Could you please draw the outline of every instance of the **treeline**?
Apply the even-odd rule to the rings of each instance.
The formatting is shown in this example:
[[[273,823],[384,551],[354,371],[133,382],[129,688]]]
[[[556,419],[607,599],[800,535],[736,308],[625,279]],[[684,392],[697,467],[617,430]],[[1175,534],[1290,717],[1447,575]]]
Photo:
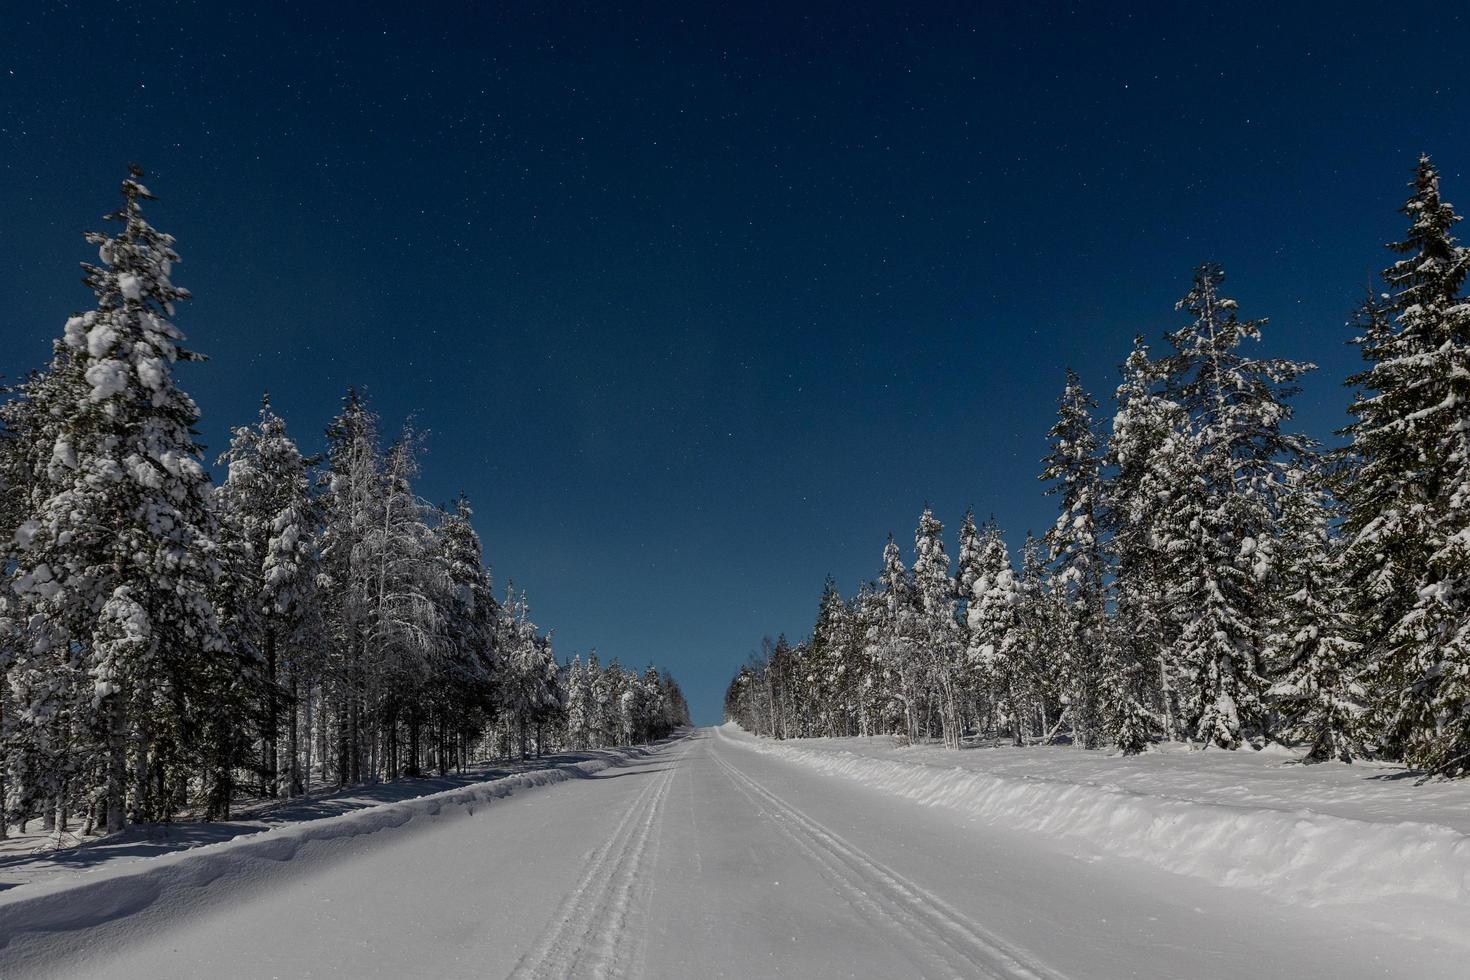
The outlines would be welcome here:
[[[136,168],[125,182],[116,234],[88,233],[101,260],[83,267],[96,307],[69,319],[46,368],[9,389],[0,413],[0,546],[4,547],[0,608],[0,829],[38,817],[60,830],[79,817],[86,832],[198,813],[207,819],[227,818],[236,795],[293,796],[315,781],[342,785],[450,770],[482,757],[658,738],[689,719],[678,685],[651,669],[642,677],[615,667],[591,672],[558,667],[550,640],[531,620],[525,595],[509,587],[497,602],[466,498],[441,508],[415,493],[422,437],[410,426],[385,446],[377,418],[357,391],[348,391],[319,457],[306,456],[266,400],[255,423],[237,428],[219,462],[227,475],[214,486],[195,437],[199,409],[175,381],[176,364],[203,359],[186,349],[171,317],[188,292],[171,282],[175,240],[146,223],[141,203],[152,198]]]
[[[740,670],[726,693],[726,714],[748,728],[778,737],[897,733],[959,745],[966,734],[1115,746],[1132,754],[1163,738],[1232,748],[1278,740],[1300,743],[1309,762],[1372,755],[1449,776],[1470,773],[1470,302],[1463,292],[1470,254],[1451,234],[1459,217],[1440,195],[1438,172],[1421,157],[1407,205],[1408,234],[1389,248],[1399,256],[1359,307],[1352,329],[1366,366],[1352,378],[1345,447],[1327,452],[1289,428],[1295,382],[1312,364],[1245,354],[1243,344],[1260,340],[1265,319],[1242,319],[1218,266],[1202,266],[1177,308],[1182,318],[1157,355],[1140,337],[1125,361],[1109,427],[1098,425],[1098,405],[1069,371],[1041,475],[1062,511],[1043,539],[1027,538],[1017,568],[998,527],[964,518],[953,574],[934,514],[924,509],[908,568],[890,535],[880,577],[845,600],[828,581],[811,638],[795,645],[780,637]]]

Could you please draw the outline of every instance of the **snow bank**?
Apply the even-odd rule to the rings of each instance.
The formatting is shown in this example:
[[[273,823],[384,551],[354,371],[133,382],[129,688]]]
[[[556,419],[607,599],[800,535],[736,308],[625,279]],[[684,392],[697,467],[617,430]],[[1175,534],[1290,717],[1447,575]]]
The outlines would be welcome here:
[[[172,926],[189,915],[238,900],[242,894],[391,841],[407,829],[431,827],[451,818],[473,815],[480,806],[524,790],[587,776],[657,750],[654,746],[605,751],[597,758],[521,773],[427,795],[366,808],[342,815],[293,824],[219,843],[106,867],[72,877],[0,892],[0,975],[10,977],[32,969],[51,969],[76,944],[116,943],[135,933]]]
[[[1157,795],[1130,788],[1033,776],[1002,775],[973,768],[821,748],[815,740],[799,744],[771,742],[725,728],[717,731],[730,742],[822,772],[862,782],[890,796],[956,811],[1009,829],[1040,834],[1087,845],[1103,854],[1140,860],[1178,874],[1207,879],[1219,885],[1251,889],[1286,902],[1372,910],[1390,900],[1432,917],[1445,916],[1462,932],[1470,891],[1470,835],[1439,823],[1356,819],[1307,809],[1286,810]],[[1250,786],[1239,786],[1241,799],[1250,797]],[[1099,762],[1113,761],[1092,753]]]

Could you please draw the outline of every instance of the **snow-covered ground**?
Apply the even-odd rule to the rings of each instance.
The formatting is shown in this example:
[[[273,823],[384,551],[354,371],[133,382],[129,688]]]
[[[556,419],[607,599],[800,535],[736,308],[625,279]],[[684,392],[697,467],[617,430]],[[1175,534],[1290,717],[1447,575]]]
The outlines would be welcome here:
[[[1174,872],[1296,903],[1323,905],[1416,932],[1454,930],[1470,943],[1470,784],[1444,781],[1415,786],[1415,774],[1396,766],[1372,763],[1303,765],[1289,751],[1197,751],[1178,744],[1132,758],[1057,747],[996,745],[956,752],[933,746],[902,746],[889,737],[763,741],[727,725],[719,735],[821,772],[856,780],[887,796],[970,815],[986,823],[1064,840],[1081,853],[1131,858]]]
[[[1118,844],[1136,833],[1127,801],[1164,821],[1206,827],[1198,811],[1229,810],[1272,835],[1284,816],[1311,829],[1330,819],[1370,835],[1383,826],[1412,837],[1431,824],[1460,835],[1459,786],[1413,788],[1366,770],[1278,770],[1281,758],[1189,756],[1120,760],[1066,750],[896,749],[881,740],[770,743],[731,729],[697,731],[574,778],[517,776],[515,785],[493,782],[0,893],[0,976],[135,977],[503,976],[758,977],[1459,977],[1470,948],[1470,930],[1444,917],[1465,899],[1408,882],[1389,898],[1378,863],[1337,871],[1340,888],[1359,890],[1347,904],[1306,883],[1322,866],[1317,856],[1298,863],[1295,892],[1268,876],[1250,887],[1197,867],[1171,868]],[[1213,841],[1223,870],[1247,837],[1224,834]],[[1063,794],[1026,800],[1007,789],[1010,782]],[[1089,823],[1112,830],[1079,833]]]
[[[498,760],[473,766],[460,775],[428,776],[341,788],[331,785],[314,785],[309,795],[277,800],[256,799],[235,805],[231,820],[206,822],[190,818],[167,824],[148,824],[129,827],[125,832],[92,838],[73,832],[59,836],[45,832],[40,820],[32,820],[24,834],[12,826],[6,839],[0,841],[0,894],[17,887],[87,873],[97,869],[233,839],[289,825],[348,814],[361,809],[418,797],[539,769],[557,768],[584,762],[621,760],[625,751],[596,749],[525,760]]]

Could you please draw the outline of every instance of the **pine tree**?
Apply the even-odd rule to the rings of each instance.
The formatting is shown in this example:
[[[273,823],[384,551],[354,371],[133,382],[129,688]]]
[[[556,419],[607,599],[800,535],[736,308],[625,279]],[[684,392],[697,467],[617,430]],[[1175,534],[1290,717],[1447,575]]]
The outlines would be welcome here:
[[[367,620],[373,571],[364,554],[367,534],[381,519],[382,458],[378,443],[378,421],[356,389],[347,390],[342,410],[327,428],[326,466],[320,477],[322,517],[321,572],[323,611],[329,643],[324,668],[335,732],[336,775],[339,786],[361,782],[363,770],[362,740]]]
[[[152,198],[135,167],[122,186],[124,208],[106,217],[122,225],[117,236],[89,233],[86,240],[99,247],[102,265],[84,265],[85,281],[96,297],[96,309],[69,319],[45,393],[52,445],[36,447],[31,458],[47,457],[45,489],[17,530],[18,552],[12,584],[28,616],[27,687],[31,696],[54,700],[51,707],[21,706],[37,739],[61,750],[67,763],[54,773],[58,797],[73,777],[101,778],[106,827],[117,830],[124,823],[130,742],[133,756],[132,810],[137,819],[167,818],[181,806],[189,770],[215,769],[222,746],[210,744],[205,725],[211,701],[236,681],[238,666],[226,650],[210,595],[218,575],[208,479],[193,434],[198,408],[173,380],[175,363],[200,359],[181,346],[183,336],[169,320],[187,291],[173,285],[174,240],[147,224],[140,204]]]
[[[944,527],[926,505],[916,530],[913,581],[915,600],[915,640],[923,665],[926,686],[937,695],[944,742],[947,748],[961,748],[961,699],[960,682],[961,638],[955,611],[955,584],[949,573],[949,562],[940,536]]]
[[[1015,622],[1003,651],[1010,664],[1017,683],[1017,710],[1021,712],[1023,702],[1027,723],[1034,714],[1038,733],[1045,736],[1052,735],[1053,706],[1060,703],[1064,678],[1058,675],[1057,664],[1060,650],[1067,640],[1072,621],[1054,594],[1047,589],[1049,550],[1043,541],[1028,533],[1023,544],[1020,574],[1016,581],[1014,600]]]
[[[1369,367],[1350,381],[1364,392],[1350,407],[1353,466],[1344,489],[1347,580],[1359,595],[1364,640],[1370,659],[1376,727],[1385,734],[1385,749],[1433,773],[1456,775],[1470,772],[1470,603],[1470,549],[1463,530],[1470,521],[1470,408],[1470,306],[1462,291],[1470,264],[1470,250],[1458,244],[1451,231],[1461,218],[1440,195],[1438,171],[1427,157],[1420,157],[1411,195],[1403,210],[1411,222],[1407,238],[1389,247],[1404,256],[1383,273],[1388,292],[1362,309],[1359,344]]]
[[[569,746],[574,749],[584,749],[589,747],[592,740],[590,718],[590,697],[591,693],[588,672],[578,654],[569,666],[566,679],[567,701],[567,738]]]
[[[263,661],[260,696],[264,703],[259,734],[264,796],[273,797],[279,792],[281,771],[279,741],[282,711],[290,715],[289,730],[295,731],[295,707],[302,667],[297,661],[306,654],[301,642],[313,611],[314,518],[307,461],[287,432],[285,422],[271,410],[268,397],[264,397],[256,424],[234,428],[230,448],[219,459],[227,469],[227,478],[215,492],[227,568],[235,571],[227,602],[238,638],[233,645],[247,644]],[[293,795],[303,790],[296,756],[299,747],[294,733],[287,745],[286,792]]]
[[[880,656],[887,670],[897,681],[896,695],[901,705],[905,733],[910,742],[917,742],[920,732],[920,699],[919,685],[922,673],[914,648],[914,625],[916,604],[912,579],[902,560],[899,549],[890,533],[883,555],[883,571],[880,579],[883,599],[883,618],[879,631]]]
[[[1123,369],[1124,378],[1116,393],[1117,408],[1105,457],[1111,476],[1104,486],[1103,526],[1108,532],[1107,546],[1113,572],[1111,585],[1120,642],[1131,648],[1131,663],[1126,667],[1140,705],[1129,705],[1130,716],[1150,704],[1156,705],[1165,737],[1176,741],[1181,735],[1181,708],[1190,698],[1181,698],[1181,688],[1190,685],[1183,666],[1175,659],[1179,617],[1169,610],[1170,585],[1168,575],[1170,556],[1166,553],[1168,502],[1187,490],[1186,480],[1193,467],[1189,420],[1182,406],[1155,391],[1163,370],[1150,359],[1148,346],[1138,337]]]
[[[1064,599],[1070,630],[1061,655],[1072,727],[1082,747],[1095,748],[1101,735],[1100,676],[1105,624],[1103,562],[1098,523],[1100,487],[1100,460],[1092,413],[1098,405],[1082,388],[1078,376],[1069,369],[1066,384],[1059,402],[1057,421],[1050,431],[1051,451],[1045,459],[1041,480],[1052,483],[1047,492],[1061,497],[1061,514],[1047,535],[1054,576],[1052,592]]]
[[[487,724],[493,709],[494,687],[497,665],[494,644],[498,605],[493,597],[490,575],[484,564],[482,543],[472,524],[473,510],[463,493],[451,511],[441,512],[433,534],[433,547],[442,566],[439,620],[440,638],[429,647],[431,660],[427,706],[435,737],[434,755],[441,775],[447,774],[449,756],[456,745],[463,745]],[[419,712],[412,713],[411,758],[417,751]]]
[[[1291,491],[1285,500],[1277,558],[1279,569],[1276,606],[1268,633],[1269,654],[1276,680],[1269,691],[1275,705],[1283,712],[1286,732],[1308,744],[1306,763],[1337,759],[1346,763],[1363,753],[1362,726],[1365,692],[1356,679],[1360,646],[1351,638],[1353,623],[1330,535],[1330,514],[1314,474],[1296,470],[1290,476]]]
[[[1178,303],[1191,322],[1168,336],[1175,353],[1164,361],[1165,392],[1188,413],[1193,423],[1191,464],[1176,474],[1178,489],[1162,519],[1171,579],[1178,585],[1171,601],[1176,609],[1188,611],[1176,643],[1176,659],[1193,673],[1194,702],[1191,713],[1196,738],[1226,748],[1238,748],[1249,729],[1263,729],[1261,645],[1267,607],[1261,580],[1270,568],[1269,547],[1285,469],[1311,451],[1307,441],[1282,432],[1294,380],[1312,365],[1279,359],[1247,359],[1237,350],[1244,339],[1258,339],[1263,320],[1241,321],[1235,302],[1218,294],[1225,277],[1217,265],[1199,267],[1190,292]]]
[[[813,630],[810,646],[810,669],[813,677],[812,694],[819,716],[816,733],[828,736],[847,734],[852,711],[852,693],[850,688],[847,608],[832,578],[828,575],[819,604],[818,617]]]
[[[977,576],[974,581],[967,611],[969,634],[968,662],[990,693],[991,708],[1001,708],[1009,722],[1015,744],[1021,744],[1024,706],[1023,644],[1018,634],[1016,577],[1009,553],[999,529],[991,521],[982,532]]]

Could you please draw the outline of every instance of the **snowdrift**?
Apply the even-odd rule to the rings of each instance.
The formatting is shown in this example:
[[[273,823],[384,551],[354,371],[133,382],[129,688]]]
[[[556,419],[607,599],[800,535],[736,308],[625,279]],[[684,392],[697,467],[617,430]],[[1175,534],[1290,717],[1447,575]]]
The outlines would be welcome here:
[[[1285,902],[1332,906],[1377,916],[1390,904],[1421,919],[1437,919],[1470,946],[1470,835],[1443,824],[1413,820],[1357,819],[1305,809],[1285,810],[1257,805],[1234,805],[1148,793],[1113,785],[1054,779],[1045,775],[1024,777],[932,761],[945,756],[917,748],[928,760],[880,758],[885,748],[875,744],[873,752],[827,749],[817,740],[773,743],[727,727],[716,731],[731,743],[787,760],[816,771],[855,780],[890,796],[957,811],[1006,829],[1046,835],[1100,854],[1139,860],[1178,874],[1205,879],[1222,886],[1251,889]],[[1229,786],[1242,801],[1253,797],[1251,785]],[[1092,753],[1099,764],[1114,761]]]
[[[244,894],[388,842],[411,830],[431,827],[452,819],[473,815],[478,807],[525,790],[588,776],[653,752],[655,746],[601,751],[596,758],[525,772],[423,796],[361,809],[347,814],[288,825],[215,844],[109,866],[61,880],[35,884],[0,893],[0,976],[11,977],[34,970],[57,971],[68,949],[81,942],[115,944],[133,934],[173,926],[188,916],[233,902]]]

